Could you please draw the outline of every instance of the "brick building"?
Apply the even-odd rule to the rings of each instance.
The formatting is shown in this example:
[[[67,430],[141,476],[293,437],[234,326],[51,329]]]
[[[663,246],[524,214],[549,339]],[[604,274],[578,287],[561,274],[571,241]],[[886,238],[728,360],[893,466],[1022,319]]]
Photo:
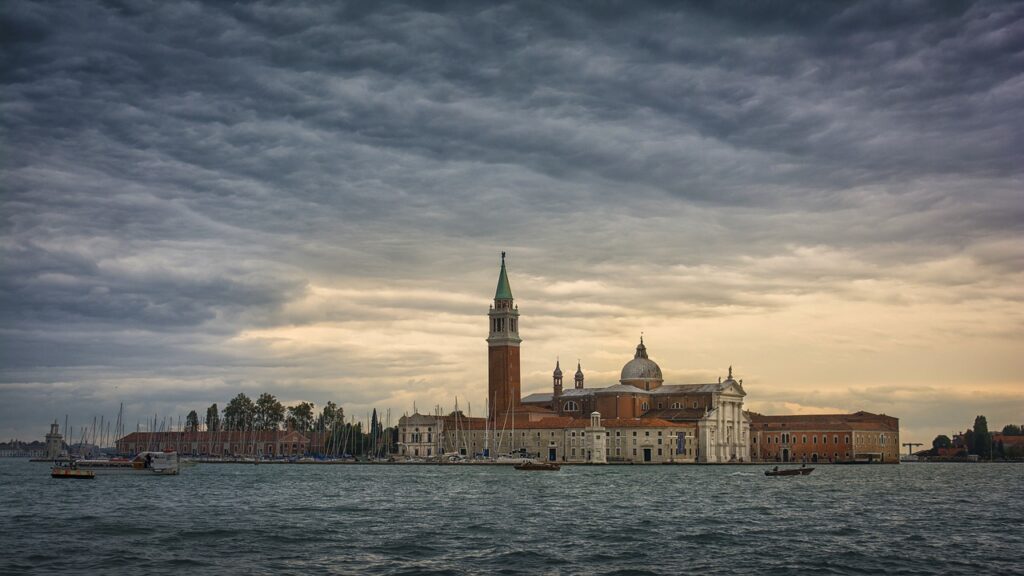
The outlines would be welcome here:
[[[794,415],[774,416],[751,413],[752,456],[755,460],[785,462],[840,462],[867,461],[887,463],[899,463],[899,427],[898,418],[861,411],[851,414]]]

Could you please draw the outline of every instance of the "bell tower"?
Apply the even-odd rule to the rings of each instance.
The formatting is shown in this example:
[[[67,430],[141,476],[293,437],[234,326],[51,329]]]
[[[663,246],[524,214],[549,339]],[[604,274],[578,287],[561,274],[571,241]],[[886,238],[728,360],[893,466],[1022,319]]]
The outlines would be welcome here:
[[[512,418],[516,409],[520,406],[520,341],[518,330],[518,310],[514,303],[507,275],[505,263],[505,252],[502,252],[502,261],[494,301],[489,311],[490,331],[487,339],[489,360],[488,369],[488,394],[489,398],[488,415],[498,425],[507,418]]]

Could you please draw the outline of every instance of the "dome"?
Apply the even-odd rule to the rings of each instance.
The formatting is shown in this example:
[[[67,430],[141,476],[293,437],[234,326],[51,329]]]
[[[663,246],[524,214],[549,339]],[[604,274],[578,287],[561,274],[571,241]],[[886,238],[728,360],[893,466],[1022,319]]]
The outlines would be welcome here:
[[[663,380],[662,372],[658,364],[648,358],[645,346],[641,337],[641,343],[637,346],[634,358],[624,365],[621,373],[620,382],[624,384],[628,384],[632,381],[640,380],[643,381],[656,381],[660,384]]]

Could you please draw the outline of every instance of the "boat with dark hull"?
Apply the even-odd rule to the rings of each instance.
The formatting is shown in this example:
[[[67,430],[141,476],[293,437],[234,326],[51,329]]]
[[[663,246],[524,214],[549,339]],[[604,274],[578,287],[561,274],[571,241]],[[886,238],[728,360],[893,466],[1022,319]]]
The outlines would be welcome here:
[[[776,466],[774,469],[765,471],[765,476],[801,476],[808,475],[815,469],[804,467],[798,468],[780,469]]]
[[[180,472],[178,452],[163,452],[147,451],[141,452],[131,459],[119,458],[107,460],[78,460],[73,464],[80,469],[91,470],[98,474],[131,474],[154,475],[176,475]]]
[[[560,470],[560,465],[553,462],[540,462],[533,461],[529,462],[523,462],[514,466],[515,470],[536,471],[556,471]]]

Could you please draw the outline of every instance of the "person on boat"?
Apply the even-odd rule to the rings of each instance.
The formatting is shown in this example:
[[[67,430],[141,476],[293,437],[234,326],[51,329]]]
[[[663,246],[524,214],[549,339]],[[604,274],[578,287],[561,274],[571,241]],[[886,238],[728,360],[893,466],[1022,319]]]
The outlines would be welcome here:
[[[778,466],[775,466],[773,469],[774,472],[777,472],[779,470]]]
[[[151,468],[152,462],[152,456],[151,454],[147,454],[145,460],[144,468]]]

